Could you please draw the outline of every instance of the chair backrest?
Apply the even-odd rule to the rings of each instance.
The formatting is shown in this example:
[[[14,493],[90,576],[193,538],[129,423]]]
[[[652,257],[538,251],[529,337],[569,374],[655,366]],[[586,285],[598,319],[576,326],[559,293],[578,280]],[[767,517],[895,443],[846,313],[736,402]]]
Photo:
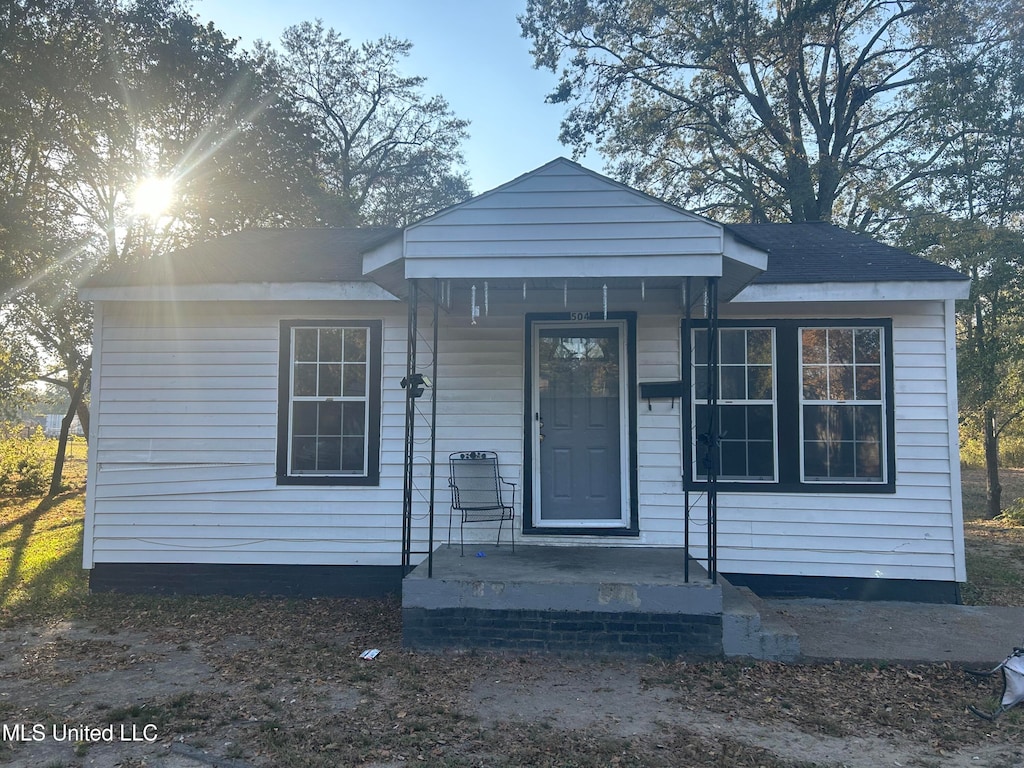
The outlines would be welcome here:
[[[471,510],[495,509],[502,507],[498,476],[498,459],[496,453],[488,451],[453,452],[449,457],[450,465],[450,482],[452,489],[453,505],[454,509]]]

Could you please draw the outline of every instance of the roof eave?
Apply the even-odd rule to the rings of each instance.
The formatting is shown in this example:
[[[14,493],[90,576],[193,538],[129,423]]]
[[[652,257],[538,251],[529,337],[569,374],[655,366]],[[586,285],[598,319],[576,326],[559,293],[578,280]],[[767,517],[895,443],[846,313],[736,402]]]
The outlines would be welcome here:
[[[970,279],[951,279],[947,280],[909,280],[841,282],[837,281],[777,283],[758,283],[747,286],[732,299],[732,303],[804,302],[839,301],[889,301],[965,299],[969,297]]]
[[[152,285],[84,286],[79,292],[81,299],[89,301],[112,301],[135,302],[160,301],[171,302],[194,301],[290,301],[294,300],[359,301],[398,301],[397,297],[376,283],[368,281],[341,281],[333,282],[322,281],[318,282],[273,282],[188,284],[180,285],[156,284]]]

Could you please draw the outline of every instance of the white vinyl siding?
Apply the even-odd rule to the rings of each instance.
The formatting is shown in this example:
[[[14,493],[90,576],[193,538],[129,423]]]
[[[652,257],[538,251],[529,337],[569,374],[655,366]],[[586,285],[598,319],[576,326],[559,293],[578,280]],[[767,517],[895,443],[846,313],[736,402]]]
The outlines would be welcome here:
[[[769,305],[781,317],[892,317],[893,327],[895,439],[896,478],[894,494],[794,493],[751,494],[727,492],[719,493],[719,568],[722,572],[899,579],[963,580],[961,490],[955,481],[957,445],[950,446],[949,436],[956,423],[946,398],[955,399],[955,363],[950,357],[943,301],[829,305],[819,300],[802,312],[795,306]],[[728,316],[766,317],[765,306],[729,307]],[[695,536],[704,529],[694,526]]]
[[[401,440],[405,395],[397,383],[405,371],[405,307],[397,303],[200,303],[190,304],[103,304],[97,347],[99,376],[94,383],[91,458],[95,462],[88,504],[86,566],[93,562],[315,564],[393,565],[400,561],[402,464],[401,449],[382,452],[379,487],[277,486],[275,477],[278,428],[279,322],[288,318],[383,319],[384,354],[382,396],[381,430]]]
[[[398,383],[406,373],[406,313],[401,303],[269,303],[160,305],[161,310],[144,311],[140,305],[103,304],[98,333],[99,376],[93,393],[95,474],[90,480],[86,562],[268,563],[397,565],[401,560],[404,393]],[[733,319],[888,317],[893,322],[896,493],[719,493],[719,568],[724,572],[878,578],[955,580],[963,575],[962,542],[956,528],[962,521],[955,463],[955,390],[951,335],[943,301],[788,305],[723,305],[723,315]],[[383,318],[383,353],[380,485],[375,487],[276,486],[275,473],[280,320],[313,318]],[[521,525],[523,482],[525,312],[601,311],[601,291],[573,291],[570,283],[567,303],[562,290],[490,290],[488,309],[472,326],[468,310],[469,286],[455,286],[452,306],[442,311],[439,344],[435,544],[446,541],[448,520],[447,455],[456,450],[496,450],[504,478],[517,483],[516,524]],[[680,400],[641,401],[635,391],[640,536],[610,539],[590,536],[530,535],[530,545],[683,546],[682,411],[690,405]],[[671,381],[682,377],[679,291],[609,285],[609,309],[637,311],[637,381]],[[414,549],[424,549],[427,541],[430,390],[417,401],[414,455]],[[419,371],[431,375],[434,362],[428,306],[420,314]],[[692,541],[698,556],[706,536],[703,495],[693,491]],[[467,530],[467,536],[493,541],[493,534],[483,525]]]

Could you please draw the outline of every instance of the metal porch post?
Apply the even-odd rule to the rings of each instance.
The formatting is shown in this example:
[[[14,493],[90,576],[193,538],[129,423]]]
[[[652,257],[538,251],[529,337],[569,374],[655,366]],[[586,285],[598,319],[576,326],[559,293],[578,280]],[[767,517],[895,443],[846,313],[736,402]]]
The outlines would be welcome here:
[[[413,490],[413,461],[415,422],[415,402],[412,385],[405,388],[406,403],[405,422],[403,510],[402,566],[405,573],[409,572],[411,565]],[[418,284],[416,279],[412,277],[409,281],[407,336],[407,358],[406,381],[410,381],[416,368],[418,296]]]
[[[689,479],[690,467],[683,467],[684,504],[684,582],[689,584],[690,578],[690,506]],[[684,301],[683,345],[687,352],[684,356],[687,365],[693,370],[691,342],[692,344],[691,277],[685,277]],[[681,407],[689,410],[691,396],[688,390],[681,400]],[[690,445],[690,435],[683,435],[684,445]],[[689,380],[690,374],[688,373],[684,376],[684,380]],[[684,455],[689,453],[688,449]]]
[[[432,578],[433,565],[435,506],[436,472],[436,438],[437,392],[438,378],[439,302],[438,293],[440,285],[440,280],[435,278],[433,282],[433,330],[432,345],[433,353],[432,370],[430,440],[430,463],[429,512],[428,550],[428,578]]]
[[[718,278],[712,277],[707,279],[708,317],[708,402],[709,408],[707,489],[707,521],[708,573],[712,583],[717,583],[717,478],[719,458],[719,444],[717,404],[719,387],[718,342]]]

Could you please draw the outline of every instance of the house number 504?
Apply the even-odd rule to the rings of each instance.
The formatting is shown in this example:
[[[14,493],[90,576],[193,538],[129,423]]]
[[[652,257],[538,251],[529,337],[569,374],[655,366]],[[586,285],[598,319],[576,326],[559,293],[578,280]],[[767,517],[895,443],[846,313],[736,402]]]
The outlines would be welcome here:
[[[589,320],[591,316],[591,312],[573,312],[569,313],[570,320],[575,321],[584,321]]]

